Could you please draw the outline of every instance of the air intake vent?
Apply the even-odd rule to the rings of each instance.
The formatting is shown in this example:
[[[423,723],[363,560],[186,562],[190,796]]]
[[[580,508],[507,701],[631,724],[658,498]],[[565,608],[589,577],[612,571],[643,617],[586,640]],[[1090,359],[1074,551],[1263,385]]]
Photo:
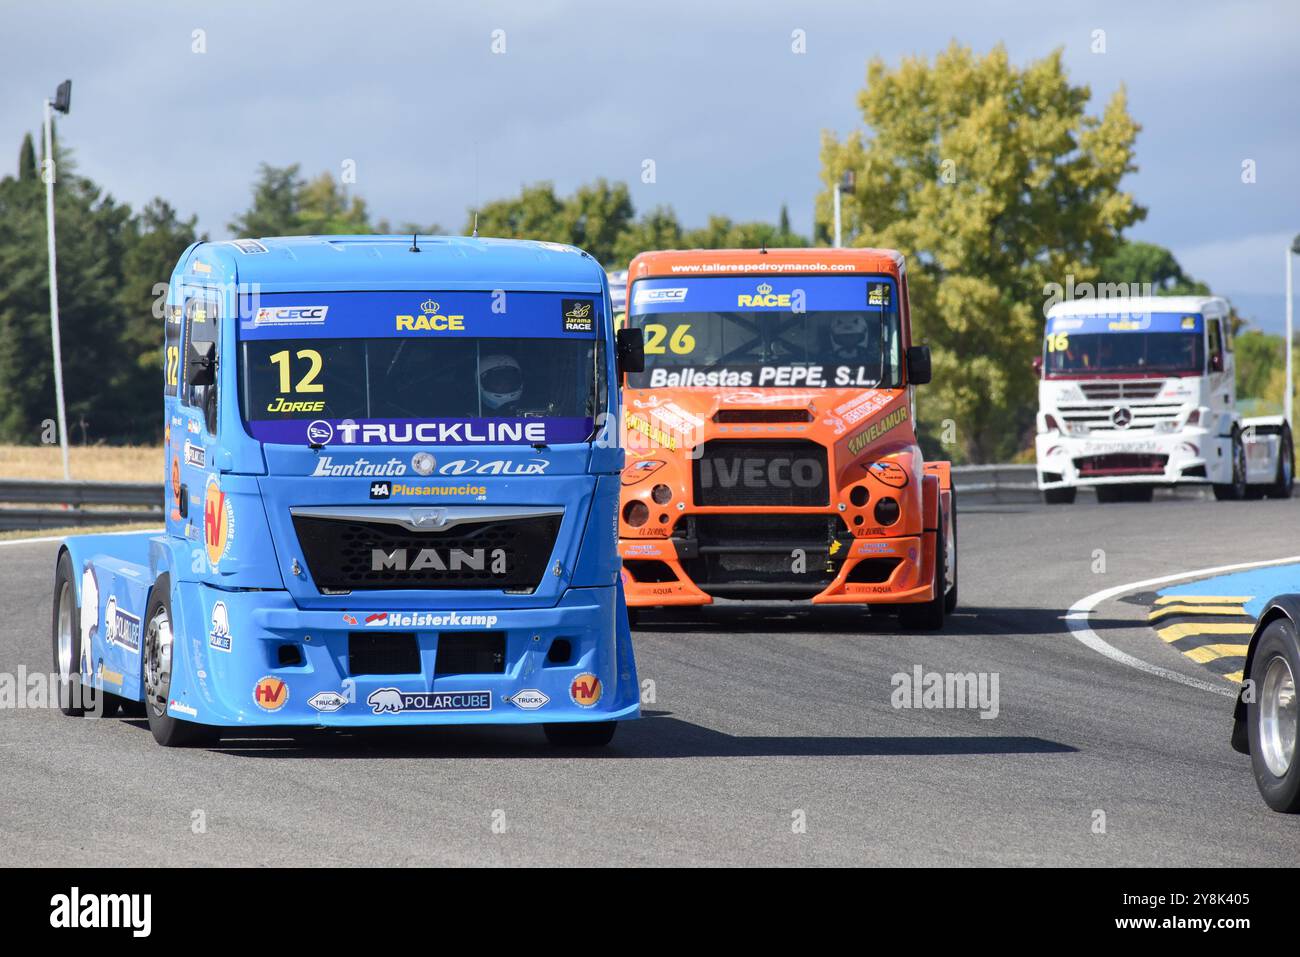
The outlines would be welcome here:
[[[761,424],[808,423],[813,421],[812,413],[805,409],[720,409],[713,417],[714,422],[720,424]]]

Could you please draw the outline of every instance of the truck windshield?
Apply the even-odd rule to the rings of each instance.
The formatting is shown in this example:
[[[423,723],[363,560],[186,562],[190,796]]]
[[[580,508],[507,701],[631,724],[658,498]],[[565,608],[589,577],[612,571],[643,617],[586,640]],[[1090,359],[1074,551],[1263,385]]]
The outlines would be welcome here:
[[[893,277],[835,276],[777,276],[650,279],[635,282],[627,321],[644,330],[646,371],[628,376],[628,386],[635,388],[688,387],[800,387],[851,388],[896,387],[901,383],[898,296]]]
[[[1165,313],[1115,313],[1094,315],[1050,315],[1047,324],[1044,346],[1044,377],[1077,377],[1101,374],[1201,374],[1205,367],[1204,339],[1205,319],[1201,314]]]
[[[604,399],[599,298],[527,293],[500,294],[494,305],[491,293],[346,293],[261,296],[261,305],[240,317],[240,406],[251,436],[267,442],[330,444],[550,444],[588,441]]]

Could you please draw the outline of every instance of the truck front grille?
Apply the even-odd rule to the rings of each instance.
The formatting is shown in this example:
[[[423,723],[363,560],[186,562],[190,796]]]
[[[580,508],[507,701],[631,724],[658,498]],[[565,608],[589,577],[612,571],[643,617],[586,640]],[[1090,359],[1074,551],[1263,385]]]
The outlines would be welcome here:
[[[761,515],[699,515],[686,517],[675,532],[678,554],[683,555],[682,566],[692,581],[706,593],[723,597],[750,598],[809,598],[824,590],[834,580],[850,548],[851,536],[838,515],[765,514]]]
[[[1120,453],[1114,453],[1074,459],[1075,464],[1081,476],[1111,476],[1163,474],[1168,459],[1166,455]]]
[[[1081,383],[1080,388],[1086,399],[1093,401],[1100,401],[1126,399],[1147,400],[1154,399],[1164,387],[1165,381],[1161,379],[1145,379],[1136,381],[1104,380]]]
[[[694,500],[698,506],[757,506],[777,508],[804,507],[823,507],[829,504],[830,498],[826,447],[808,440],[749,440],[715,439],[705,443],[693,464]]]
[[[541,514],[485,517],[476,520],[461,518],[444,527],[416,530],[391,520],[367,520],[359,515],[293,514],[293,523],[311,577],[323,593],[341,593],[359,590],[430,589],[500,589],[526,593],[536,589],[546,571],[560,526],[562,513],[555,511]]]

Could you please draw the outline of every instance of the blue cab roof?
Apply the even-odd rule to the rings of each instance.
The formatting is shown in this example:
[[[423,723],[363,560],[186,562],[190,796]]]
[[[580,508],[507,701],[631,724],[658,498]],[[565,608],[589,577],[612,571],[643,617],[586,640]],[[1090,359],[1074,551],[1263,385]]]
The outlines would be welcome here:
[[[348,235],[281,237],[206,242],[193,245],[179,265],[176,278],[185,281],[254,283],[265,291],[402,289],[486,289],[578,290],[600,293],[606,281],[604,269],[588,254],[573,246],[538,241],[454,236],[418,236],[419,253],[412,252],[412,235]]]

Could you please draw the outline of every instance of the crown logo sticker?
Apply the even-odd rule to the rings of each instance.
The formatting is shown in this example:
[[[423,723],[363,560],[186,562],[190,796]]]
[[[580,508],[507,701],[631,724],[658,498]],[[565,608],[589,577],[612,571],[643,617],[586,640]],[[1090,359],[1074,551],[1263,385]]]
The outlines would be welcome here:
[[[763,283],[757,287],[757,292],[762,295],[766,295],[772,292],[771,284]]]
[[[421,312],[427,314],[435,314],[440,310],[440,304],[430,298],[420,304]]]

